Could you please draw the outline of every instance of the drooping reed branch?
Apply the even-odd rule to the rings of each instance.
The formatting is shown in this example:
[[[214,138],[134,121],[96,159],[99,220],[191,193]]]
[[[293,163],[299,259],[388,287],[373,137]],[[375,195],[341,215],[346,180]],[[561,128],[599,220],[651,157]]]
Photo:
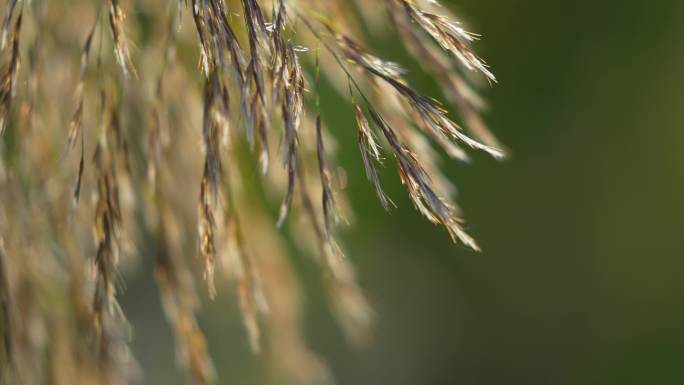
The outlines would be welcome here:
[[[156,256],[154,269],[163,309],[174,336],[178,363],[194,384],[210,384],[216,377],[198,315],[201,303],[195,280],[201,276],[211,299],[231,281],[251,349],[268,357],[281,381],[310,384],[332,382],[331,374],[302,339],[297,286],[282,241],[291,240],[302,252],[312,254],[321,272],[321,284],[346,337],[355,345],[369,342],[375,316],[336,231],[349,215],[342,174],[334,164],[338,145],[327,126],[319,91],[322,78],[338,90],[357,126],[336,134],[356,138],[366,176],[382,207],[389,211],[396,205],[382,187],[380,168],[390,156],[412,203],[426,219],[445,228],[453,240],[478,251],[452,198],[454,188],[438,167],[440,160],[433,144],[451,157],[467,161],[470,148],[501,159],[506,154],[479,114],[485,104],[474,90],[472,79],[476,74],[493,84],[497,79],[471,46],[478,36],[468,32],[435,0],[383,0],[375,2],[331,0],[181,0],[171,3],[158,0],[50,3],[46,0],[8,0],[2,24],[2,68],[0,72],[0,199],[0,360],[0,384],[16,380],[73,384],[126,384],[135,378],[136,367],[129,352],[130,327],[119,303],[124,293],[123,276],[150,252]],[[404,68],[371,52],[360,25],[374,32],[379,24],[393,26],[406,49],[440,84],[444,95],[458,110],[463,129],[440,102],[418,91],[406,79]],[[42,371],[30,370],[33,362],[44,362]],[[26,224],[28,231],[19,231],[16,223]],[[23,55],[28,57],[26,71],[21,66]],[[37,255],[52,262],[40,265]]]

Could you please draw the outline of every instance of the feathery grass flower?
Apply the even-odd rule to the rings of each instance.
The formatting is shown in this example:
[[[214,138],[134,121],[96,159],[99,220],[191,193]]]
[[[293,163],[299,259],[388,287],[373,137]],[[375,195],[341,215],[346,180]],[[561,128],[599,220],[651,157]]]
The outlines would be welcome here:
[[[379,169],[391,158],[415,208],[430,221],[445,228],[453,240],[479,251],[476,241],[466,232],[447,179],[440,173],[433,143],[454,158],[467,161],[469,150],[481,151],[500,159],[505,152],[479,116],[483,103],[471,85],[475,75],[495,83],[496,77],[471,47],[478,36],[469,32],[434,0],[323,1],[303,0],[181,0],[171,3],[158,0],[77,0],[63,2],[8,0],[2,10],[0,91],[0,383],[128,384],[139,373],[128,347],[130,329],[119,302],[124,291],[123,275],[149,255],[156,256],[154,274],[164,311],[175,339],[177,361],[194,384],[212,384],[216,375],[197,316],[201,303],[196,276],[202,276],[210,298],[232,281],[251,348],[255,353],[267,349],[286,382],[317,384],[333,381],[324,363],[306,347],[301,331],[298,287],[286,255],[287,238],[315,257],[331,307],[350,343],[365,344],[370,338],[374,315],[337,236],[337,227],[349,216],[341,175],[333,161],[338,146],[326,126],[319,90],[323,78],[338,90],[357,126],[354,133],[367,178],[384,210],[396,205],[383,189]],[[362,30],[377,31],[378,25],[391,25],[420,66],[439,81],[444,95],[457,107],[462,128],[441,103],[410,86],[403,67],[372,52]]]

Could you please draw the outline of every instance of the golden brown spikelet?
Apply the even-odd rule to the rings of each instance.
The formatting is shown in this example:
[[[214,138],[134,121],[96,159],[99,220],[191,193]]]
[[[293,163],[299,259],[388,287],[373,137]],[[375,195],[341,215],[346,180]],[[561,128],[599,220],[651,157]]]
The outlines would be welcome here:
[[[131,57],[129,42],[125,32],[124,20],[125,20],[124,14],[119,4],[119,0],[109,0],[108,12],[110,25],[114,43],[115,56],[120,67],[125,76],[137,76]]]
[[[20,10],[15,22],[12,32],[12,47],[9,62],[2,70],[0,81],[0,135],[4,133],[8,117],[16,91],[17,78],[19,72],[21,60],[20,55],[20,36],[23,14],[23,10]],[[6,39],[7,30],[9,26],[16,2],[12,2],[10,6],[10,11],[7,16],[3,30],[3,46]]]

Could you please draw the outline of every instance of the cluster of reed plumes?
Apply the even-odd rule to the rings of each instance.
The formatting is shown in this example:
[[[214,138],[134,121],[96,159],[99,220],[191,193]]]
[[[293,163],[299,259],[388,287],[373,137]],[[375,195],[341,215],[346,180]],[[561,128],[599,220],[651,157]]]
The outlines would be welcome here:
[[[319,89],[324,80],[345,97],[358,125],[339,134],[356,136],[368,180],[386,210],[395,205],[383,190],[378,167],[391,157],[414,205],[429,221],[443,226],[453,239],[477,250],[477,243],[464,231],[458,210],[451,199],[453,188],[438,170],[439,156],[430,146],[437,143],[451,157],[467,160],[466,146],[502,158],[501,147],[483,124],[479,112],[483,104],[471,87],[476,74],[492,82],[496,79],[469,45],[477,36],[465,31],[435,0],[239,0],[98,0],[8,0],[3,8],[0,97],[0,359],[0,384],[127,384],[140,373],[129,351],[130,329],[119,303],[125,273],[145,259],[155,260],[155,276],[165,314],[174,333],[178,364],[195,384],[213,383],[216,374],[196,315],[200,305],[197,278],[201,275],[212,298],[225,282],[232,282],[252,350],[268,357],[281,383],[331,383],[331,376],[323,362],[306,347],[300,328],[299,288],[286,255],[289,240],[318,264],[332,310],[351,344],[367,342],[374,315],[336,238],[337,225],[350,218],[342,170],[332,164],[336,146],[321,115]],[[460,114],[460,127],[438,102],[408,85],[402,66],[383,60],[365,48],[364,33],[378,33],[390,25],[427,73],[433,74]],[[216,266],[225,279],[215,282]]]

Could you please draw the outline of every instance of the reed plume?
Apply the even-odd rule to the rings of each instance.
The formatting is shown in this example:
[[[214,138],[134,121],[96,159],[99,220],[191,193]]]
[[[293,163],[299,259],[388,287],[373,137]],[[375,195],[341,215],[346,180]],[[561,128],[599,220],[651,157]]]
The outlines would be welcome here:
[[[386,211],[396,205],[383,188],[379,170],[392,160],[413,205],[427,220],[444,227],[454,241],[479,251],[476,241],[467,233],[454,200],[452,184],[441,174],[435,144],[451,157],[468,162],[471,149],[502,159],[506,154],[479,114],[484,105],[473,86],[478,76],[492,83],[497,79],[471,46],[479,36],[466,31],[446,9],[433,0],[327,1],[299,0],[181,0],[177,2],[116,0],[54,2],[9,0],[2,9],[0,102],[0,384],[125,384],[135,382],[140,371],[129,350],[130,326],[120,305],[126,273],[152,256],[163,309],[175,339],[177,362],[193,384],[211,384],[217,378],[198,316],[201,305],[198,277],[211,298],[231,282],[252,351],[271,357],[274,369],[285,383],[332,383],[332,377],[322,360],[307,348],[300,329],[299,289],[286,252],[287,239],[315,258],[332,310],[350,344],[368,344],[375,316],[338,237],[338,228],[350,215],[342,176],[334,162],[339,146],[327,127],[319,90],[324,81],[337,88],[357,126],[338,134],[355,137],[369,184]],[[422,68],[438,80],[446,97],[458,109],[460,126],[441,103],[410,86],[403,67],[372,52],[363,30],[376,31],[378,25],[392,25]]]

